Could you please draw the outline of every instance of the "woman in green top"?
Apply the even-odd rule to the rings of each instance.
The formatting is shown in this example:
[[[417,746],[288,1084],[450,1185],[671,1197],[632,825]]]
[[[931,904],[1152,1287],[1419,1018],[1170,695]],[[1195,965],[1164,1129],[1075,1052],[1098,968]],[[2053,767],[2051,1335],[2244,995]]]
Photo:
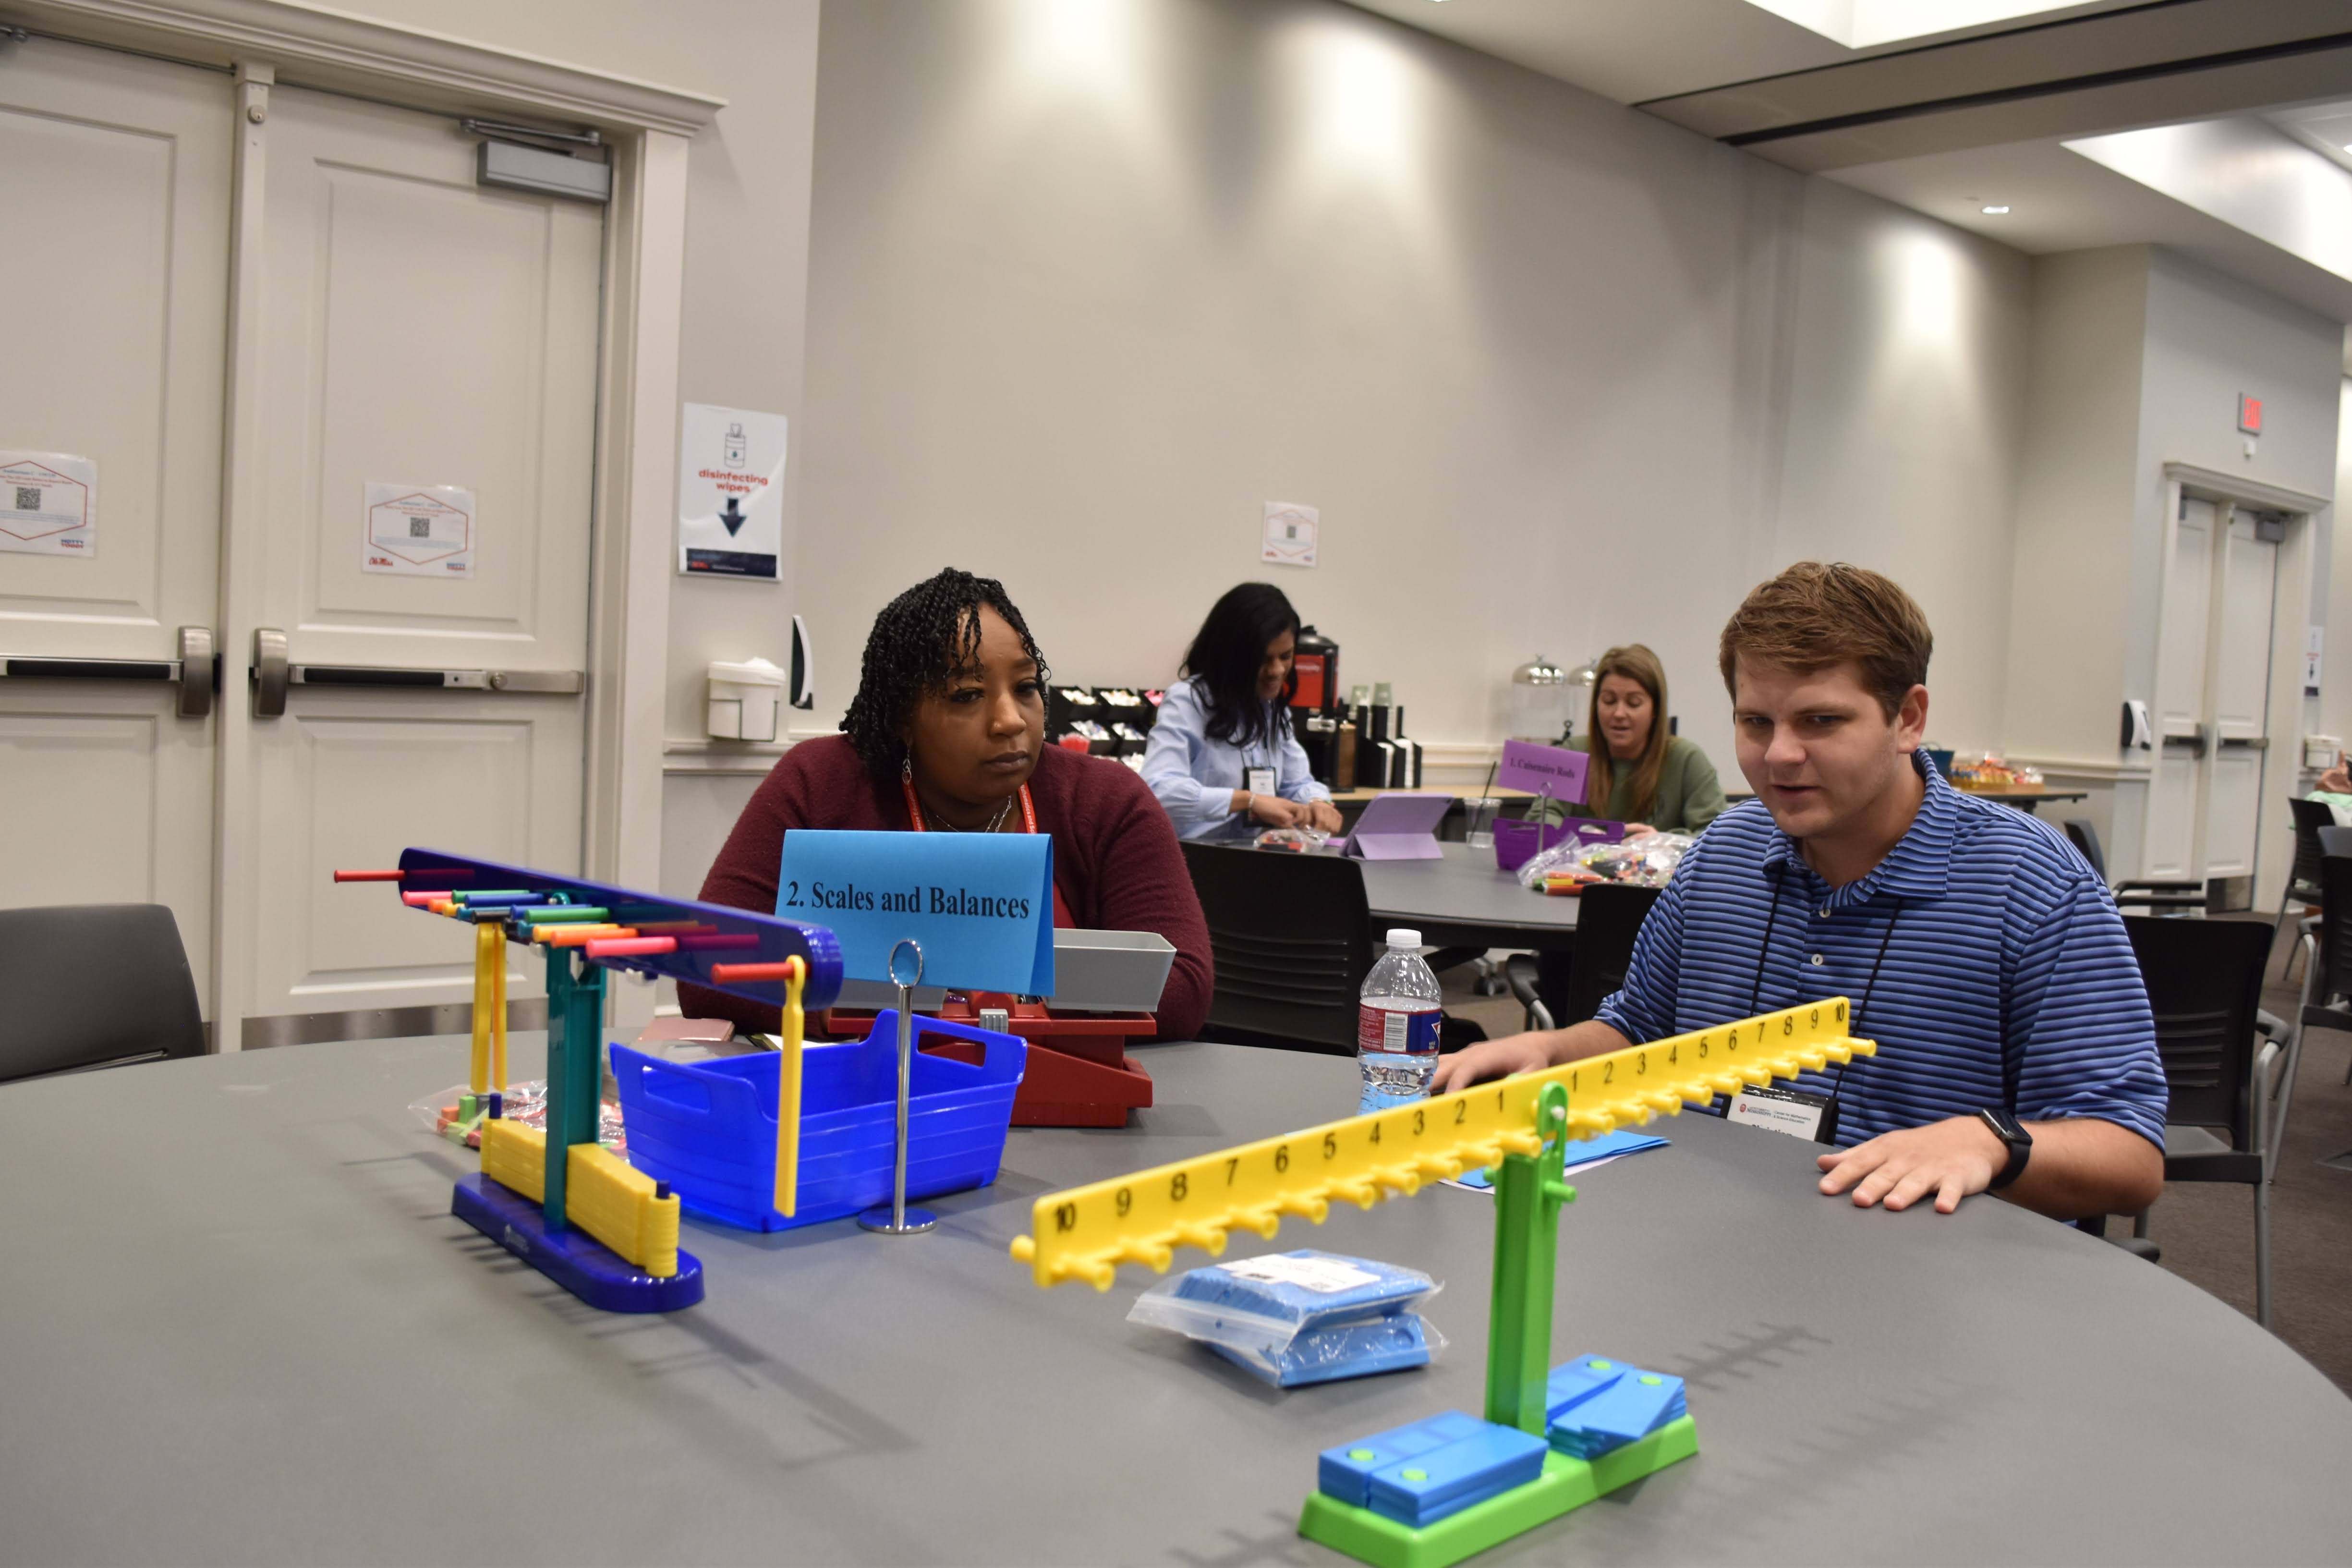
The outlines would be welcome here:
[[[1622,821],[1630,833],[1652,829],[1697,834],[1726,809],[1727,803],[1713,765],[1696,743],[1667,732],[1665,679],[1658,658],[1643,645],[1612,647],[1599,659],[1586,735],[1570,739],[1569,747],[1591,753],[1585,805],[1569,806],[1570,815]]]

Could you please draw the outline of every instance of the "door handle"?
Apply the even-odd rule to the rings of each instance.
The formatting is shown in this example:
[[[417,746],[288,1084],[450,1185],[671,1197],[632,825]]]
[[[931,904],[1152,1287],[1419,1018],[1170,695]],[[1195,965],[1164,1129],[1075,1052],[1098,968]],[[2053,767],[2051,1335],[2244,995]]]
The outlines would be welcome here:
[[[574,670],[505,670],[431,668],[314,664],[296,664],[289,666],[289,683],[310,686],[362,687],[489,691],[536,694],[577,695],[584,690],[584,672]]]
[[[178,632],[178,658],[143,659],[0,655],[0,677],[10,679],[93,679],[171,682],[179,686],[174,710],[182,717],[201,718],[210,713],[216,679],[212,630],[203,626],[182,626]]]
[[[252,656],[247,676],[251,689],[251,711],[254,718],[273,719],[284,715],[289,670],[287,635],[280,629],[257,626],[254,632]]]
[[[182,626],[178,632],[179,666],[176,711],[181,717],[202,718],[210,714],[218,681],[218,670],[213,630],[205,626]]]
[[[2268,750],[2269,741],[2267,736],[2251,737],[2224,737],[2218,742],[2221,747],[2262,751]]]

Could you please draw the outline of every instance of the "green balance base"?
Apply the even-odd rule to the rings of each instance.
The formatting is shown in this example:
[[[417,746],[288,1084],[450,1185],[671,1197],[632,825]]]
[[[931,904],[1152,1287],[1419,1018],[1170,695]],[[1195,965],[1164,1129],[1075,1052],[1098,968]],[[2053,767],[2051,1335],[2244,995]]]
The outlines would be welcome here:
[[[1659,1430],[1588,1462],[1554,1451],[1548,1453],[1540,1478],[1425,1527],[1416,1529],[1318,1492],[1307,1499],[1298,1528],[1301,1535],[1380,1568],[1444,1568],[1517,1536],[1628,1484],[1697,1453],[1694,1421],[1686,1415]]]

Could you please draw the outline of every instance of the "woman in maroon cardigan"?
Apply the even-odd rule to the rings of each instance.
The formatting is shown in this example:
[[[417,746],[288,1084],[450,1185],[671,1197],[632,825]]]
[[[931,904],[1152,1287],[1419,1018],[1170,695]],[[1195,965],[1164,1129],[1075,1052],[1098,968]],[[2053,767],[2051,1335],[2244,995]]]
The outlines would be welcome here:
[[[1051,833],[1056,926],[1159,932],[1178,951],[1156,1015],[1163,1038],[1191,1038],[1204,1022],[1213,984],[1208,932],[1169,817],[1137,773],[1121,764],[1045,743],[1045,690],[1048,672],[1022,616],[998,582],[949,568],[901,595],[877,616],[865,650],[860,688],[845,716],[843,734],[793,745],[754,794],[704,882],[703,900],[768,912],[774,910],[783,837],[792,828]],[[679,1002],[688,1016],[726,1017],[746,1030],[772,1031],[779,1022],[774,1007],[684,984]]]

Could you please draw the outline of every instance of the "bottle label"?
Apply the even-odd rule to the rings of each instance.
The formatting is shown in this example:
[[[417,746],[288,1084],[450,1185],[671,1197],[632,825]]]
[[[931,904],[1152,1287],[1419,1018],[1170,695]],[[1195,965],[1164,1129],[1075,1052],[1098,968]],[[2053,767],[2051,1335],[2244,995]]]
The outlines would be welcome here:
[[[1394,1054],[1435,1055],[1439,1048],[1440,1008],[1410,1012],[1360,1005],[1359,1051]]]

